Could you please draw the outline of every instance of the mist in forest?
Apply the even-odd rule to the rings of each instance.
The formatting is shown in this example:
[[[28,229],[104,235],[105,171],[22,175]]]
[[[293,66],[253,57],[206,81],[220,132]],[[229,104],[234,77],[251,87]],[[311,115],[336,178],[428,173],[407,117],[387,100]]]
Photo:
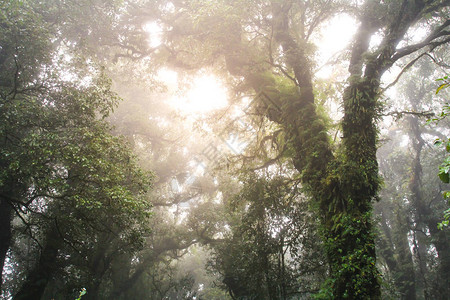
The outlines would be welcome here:
[[[63,1],[7,0],[0,2],[0,254],[2,299],[187,299],[221,300],[237,299],[448,299],[450,294],[449,205],[450,190],[449,85],[450,4],[446,1],[248,0],[224,1],[69,0]]]

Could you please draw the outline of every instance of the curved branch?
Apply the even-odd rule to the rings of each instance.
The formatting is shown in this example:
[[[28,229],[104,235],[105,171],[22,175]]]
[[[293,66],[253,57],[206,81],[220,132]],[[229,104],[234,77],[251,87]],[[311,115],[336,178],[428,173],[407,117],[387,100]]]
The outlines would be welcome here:
[[[30,238],[35,241],[38,246],[42,251],[43,247],[39,241],[33,234],[31,227],[31,224],[28,223],[21,214],[18,210],[14,205],[11,205],[11,206],[15,212],[17,217],[19,217],[19,218],[25,226],[25,231],[28,231],[29,235]]]
[[[388,89],[396,84],[404,73],[409,69],[422,57],[426,55],[427,55],[426,51],[425,53],[423,53],[408,63],[400,72],[394,81],[389,84],[384,88],[381,91],[381,93],[383,93]]]
[[[404,47],[397,50],[392,57],[392,63],[403,57],[421,49],[426,46],[431,45],[435,48],[440,45],[444,44],[450,41],[450,37],[448,37],[450,35],[450,31],[444,29],[450,25],[450,20],[446,20],[443,24],[434,30],[429,36],[425,38],[422,42]],[[440,37],[447,37],[441,41],[432,42]]]
[[[392,82],[384,88],[382,89],[381,93],[383,93],[397,83],[403,74],[415,64],[421,57],[426,56],[430,58],[434,63],[443,68],[450,68],[450,66],[444,63],[439,61],[434,57],[427,52],[424,52],[408,63],[400,72],[394,81]],[[441,45],[441,44],[434,46],[428,51],[432,51],[437,47]]]
[[[263,165],[253,168],[249,169],[251,171],[255,171],[263,169],[265,169],[271,165],[275,163],[282,157],[285,152],[285,149],[284,149],[274,158],[270,159],[263,164]]]
[[[442,68],[446,69],[450,69],[450,65],[445,63],[444,62],[443,60],[439,60],[439,59],[433,56],[428,53],[425,54],[429,57],[430,57],[431,60],[437,65]]]
[[[378,115],[381,116],[395,116],[396,119],[399,119],[403,117],[403,115],[411,115],[420,117],[424,117],[429,118],[435,116],[435,115],[433,112],[429,111],[423,111],[419,112],[413,111],[393,111],[383,114]]]

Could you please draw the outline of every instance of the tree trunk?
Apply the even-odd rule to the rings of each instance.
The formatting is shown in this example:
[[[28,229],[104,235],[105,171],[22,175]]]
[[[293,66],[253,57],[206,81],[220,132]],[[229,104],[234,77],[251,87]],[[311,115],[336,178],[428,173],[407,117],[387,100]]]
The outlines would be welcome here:
[[[416,300],[416,282],[414,265],[410,246],[408,241],[409,227],[410,222],[404,211],[395,210],[392,214],[397,216],[397,218],[388,220],[385,216],[385,212],[382,207],[381,215],[381,233],[378,237],[377,241],[378,247],[377,251],[385,261],[392,276],[395,284],[396,289],[400,292],[402,299],[407,300]],[[391,227],[388,226],[388,222],[391,222]]]
[[[378,271],[375,266],[376,261],[375,244],[372,221],[372,202],[377,195],[379,187],[378,166],[376,156],[376,130],[374,122],[375,116],[376,94],[377,85],[369,81],[364,80],[351,84],[346,90],[344,96],[343,143],[344,157],[329,178],[328,193],[322,201],[321,210],[324,217],[326,244],[326,248],[330,263],[333,294],[334,298],[363,299],[377,299],[381,297]]]
[[[409,222],[408,218],[402,215],[397,215],[398,218],[396,226],[399,232],[396,235],[396,250],[398,258],[398,269],[394,271],[395,281],[402,296],[402,299],[407,300],[416,300],[416,284],[415,271],[410,246],[408,240],[409,226],[410,222]]]
[[[86,288],[87,292],[83,299],[86,300],[91,300],[100,299],[99,295],[103,277],[107,271],[111,268],[111,261],[113,258],[113,254],[109,253],[109,249],[114,242],[114,235],[110,233],[103,232],[99,237],[95,249],[93,249],[93,253],[88,263],[89,267],[90,275],[92,279],[90,283]]]
[[[288,96],[279,91],[274,81],[264,74],[245,74],[246,79],[256,92],[261,92],[268,98],[270,103],[278,104],[276,108],[266,105],[263,109],[269,119],[282,125],[295,153],[292,162],[301,175],[305,189],[317,204],[319,215],[322,219],[323,236],[331,273],[324,291],[327,297],[355,299],[379,299],[381,296],[378,271],[375,266],[376,261],[375,246],[372,221],[372,202],[375,198],[379,187],[378,166],[376,158],[376,140],[377,134],[374,123],[378,81],[364,80],[354,83],[346,90],[344,102],[345,115],[343,125],[344,137],[343,142],[344,156],[336,158],[332,153],[325,123],[316,111],[310,71],[308,67],[308,62],[302,50],[297,48],[288,34],[284,34],[288,29],[274,26],[275,36],[280,42],[293,69],[299,84],[299,91],[292,91]],[[274,10],[274,23],[280,17]]]
[[[23,285],[13,298],[15,300],[40,300],[52,276],[55,272],[57,265],[57,257],[59,246],[61,242],[61,238],[59,236],[55,225],[52,225],[47,234],[45,244],[41,252],[39,260],[35,267],[28,275]]]
[[[426,243],[427,237],[421,232],[416,231],[414,235],[414,251],[416,258],[418,262],[418,268],[419,276],[421,280],[417,280],[417,295],[423,295],[422,299],[431,300],[429,293],[430,291],[429,284],[427,278],[427,262],[426,264],[427,256],[427,241]]]
[[[450,252],[448,248],[449,245],[446,232],[437,229],[438,219],[434,217],[433,211],[424,199],[423,190],[422,176],[421,153],[425,142],[422,137],[419,122],[417,117],[410,117],[409,122],[411,129],[411,136],[413,143],[413,147],[415,154],[412,164],[412,175],[409,186],[412,194],[412,202],[415,207],[416,215],[416,221],[423,232],[429,231],[432,242],[436,248],[439,260],[439,265],[438,274],[439,282],[435,283],[436,290],[434,291],[434,295],[439,297],[439,299],[448,299],[449,288],[450,264]],[[426,251],[423,250],[422,256],[426,256]],[[425,291],[427,295],[433,291]],[[427,266],[421,266],[422,270]],[[426,257],[421,257],[423,261]],[[426,247],[421,245],[421,248]]]
[[[2,289],[3,278],[2,276],[3,272],[2,272],[5,264],[7,252],[9,251],[12,235],[11,229],[12,209],[11,204],[3,195],[0,199],[0,268],[0,292]]]
[[[439,281],[436,286],[437,286],[437,299],[444,300],[448,300],[450,296],[450,249],[446,232],[442,230],[438,230],[437,227],[438,220],[435,220],[429,223],[430,233],[437,252],[439,261],[439,266],[437,272]]]

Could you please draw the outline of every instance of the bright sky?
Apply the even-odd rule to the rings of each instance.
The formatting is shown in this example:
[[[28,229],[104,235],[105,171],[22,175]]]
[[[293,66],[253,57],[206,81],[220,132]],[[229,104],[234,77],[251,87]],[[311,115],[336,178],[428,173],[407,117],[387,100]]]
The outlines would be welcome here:
[[[320,33],[320,36],[313,37],[318,46],[319,66],[322,66],[320,70],[314,75],[320,78],[327,78],[331,76],[333,72],[333,65],[325,65],[328,61],[333,59],[338,54],[348,46],[357,29],[357,25],[354,19],[347,15],[339,15],[330,20],[328,24],[324,26]]]
[[[183,93],[173,98],[173,99],[177,104],[178,108],[188,114],[203,113],[218,109],[224,108],[228,104],[227,95],[227,90],[221,82],[212,74],[196,76],[193,80],[191,88],[185,93]]]
[[[161,39],[162,35],[162,31],[160,26],[155,22],[150,22],[146,24],[145,24],[143,28],[149,35],[149,45],[152,47],[157,47],[161,45],[162,41]]]
[[[169,101],[169,103],[178,109],[182,113],[188,115],[201,115],[213,110],[224,108],[228,105],[227,95],[227,90],[222,82],[218,78],[211,74],[201,74],[193,78],[193,79],[188,90],[182,90],[178,89],[178,76],[176,72],[167,69],[163,69],[158,73],[158,77],[168,86],[169,92],[173,92],[173,95]]]

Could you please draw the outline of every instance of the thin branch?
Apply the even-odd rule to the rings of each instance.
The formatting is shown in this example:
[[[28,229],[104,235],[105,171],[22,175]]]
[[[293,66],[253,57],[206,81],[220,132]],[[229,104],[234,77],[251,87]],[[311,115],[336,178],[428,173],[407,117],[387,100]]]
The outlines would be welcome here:
[[[381,90],[381,94],[382,94],[387,90],[396,84],[399,80],[402,75],[416,63],[419,59],[428,54],[425,52],[423,53],[411,61],[404,67],[403,68],[394,81]]]
[[[152,205],[155,207],[167,207],[184,203],[186,203],[199,196],[200,196],[201,193],[199,192],[197,193],[187,195],[175,196],[175,197],[172,201],[168,202],[152,202]]]
[[[65,238],[63,233],[61,231],[58,224],[57,218],[55,216],[54,220],[55,224],[55,227],[57,231],[59,236],[60,236],[64,243],[65,243],[77,253],[81,253],[81,251],[74,246],[69,240]]]
[[[258,167],[252,168],[251,167],[250,171],[255,171],[259,170],[264,169],[277,162],[283,155],[286,149],[286,147],[285,146],[275,158],[270,159],[267,161],[262,165]]]
[[[271,61],[268,61],[266,62],[273,66],[277,68],[289,79],[297,86],[299,86],[297,79],[288,74],[288,72],[284,69],[282,65],[278,64],[275,63]]]
[[[328,14],[334,10],[332,9],[330,10],[329,6],[331,3],[331,1],[329,0],[322,6],[325,8],[320,11],[320,12],[313,20],[310,25],[307,33],[305,37],[305,41],[308,41],[316,27],[317,27],[324,21],[334,13]]]
[[[450,65],[447,64],[442,60],[439,61],[438,59],[428,53],[425,54],[432,59],[435,64],[442,68],[446,69],[450,69]]]
[[[26,229],[29,233],[29,237],[33,240],[34,240],[41,250],[43,249],[43,247],[37,239],[35,238],[31,229],[31,225],[25,220],[21,214],[14,205],[11,205],[11,206],[16,213],[16,216],[18,216],[22,222],[26,227]]]
[[[392,111],[394,112],[390,112],[383,114],[379,114],[379,116],[395,116],[397,120],[403,117],[403,115],[412,115],[420,117],[424,117],[429,118],[435,116],[434,112],[428,111],[419,112],[413,111]]]

